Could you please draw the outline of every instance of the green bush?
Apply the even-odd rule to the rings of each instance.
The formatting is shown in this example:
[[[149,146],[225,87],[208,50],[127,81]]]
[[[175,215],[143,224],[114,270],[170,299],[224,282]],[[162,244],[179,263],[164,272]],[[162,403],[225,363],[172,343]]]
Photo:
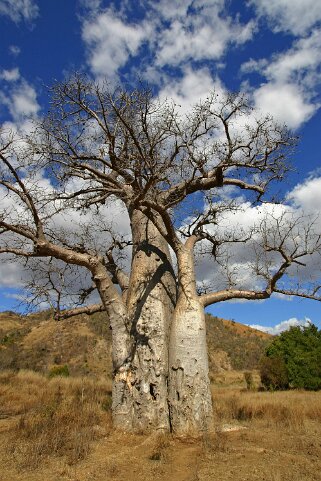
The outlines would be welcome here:
[[[267,388],[271,389],[298,388],[310,390],[317,390],[321,389],[321,333],[314,324],[309,324],[308,326],[300,327],[293,327],[289,330],[282,333],[274,339],[271,345],[267,348],[265,357],[262,359],[260,368],[262,384]]]
[[[64,365],[57,365],[52,367],[49,372],[48,375],[49,378],[58,377],[56,376],[65,377],[69,377],[69,369],[67,365],[66,364]]]

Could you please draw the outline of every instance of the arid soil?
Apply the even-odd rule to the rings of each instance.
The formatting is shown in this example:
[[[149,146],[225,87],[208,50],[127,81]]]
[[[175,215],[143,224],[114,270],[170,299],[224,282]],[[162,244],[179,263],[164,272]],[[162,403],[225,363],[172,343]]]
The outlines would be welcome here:
[[[236,373],[230,386],[213,386],[215,422],[215,432],[200,439],[178,439],[158,433],[132,435],[113,431],[110,419],[110,387],[107,382],[87,379],[58,378],[50,380],[38,374],[27,372],[17,374],[8,372],[0,376],[0,467],[0,481],[138,481],[229,481],[321,481],[321,394],[312,392],[251,392],[236,384]]]

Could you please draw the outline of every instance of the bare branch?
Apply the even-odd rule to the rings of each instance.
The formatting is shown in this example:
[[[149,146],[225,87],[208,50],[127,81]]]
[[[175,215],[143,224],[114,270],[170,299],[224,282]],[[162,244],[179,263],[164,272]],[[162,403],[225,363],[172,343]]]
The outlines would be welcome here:
[[[235,289],[229,289],[231,290],[226,290],[205,294],[200,296],[200,300],[204,307],[220,302],[235,299],[260,300],[269,298],[271,295],[271,293],[264,291],[239,290]]]
[[[283,294],[286,296],[292,296],[305,298],[314,300],[321,301],[321,294],[318,292],[321,290],[321,286],[317,286],[317,287],[313,289],[311,293],[307,292],[301,292],[298,290],[281,289],[276,287],[273,292]]]
[[[94,304],[92,305],[79,307],[77,308],[61,311],[55,313],[55,320],[62,320],[76,316],[82,314],[91,315],[98,312],[103,312],[105,311],[105,307],[101,304]]]

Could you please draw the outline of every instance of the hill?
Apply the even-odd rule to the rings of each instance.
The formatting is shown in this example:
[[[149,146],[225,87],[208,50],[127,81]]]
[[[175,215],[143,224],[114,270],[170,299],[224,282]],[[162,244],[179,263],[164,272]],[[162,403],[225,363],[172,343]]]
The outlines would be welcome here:
[[[55,321],[49,311],[34,314],[22,316],[12,312],[0,312],[0,369],[32,369],[46,374],[53,366],[68,365],[69,371],[72,375],[103,374],[109,376],[111,372],[111,335],[107,321],[102,312],[91,316],[83,315],[60,321]],[[206,316],[211,377],[220,372],[235,369],[242,370],[255,368],[271,336],[238,323],[218,318],[207,314]]]
[[[221,351],[228,360],[232,369],[239,370],[251,370],[257,368],[260,359],[267,345],[271,341],[272,336],[266,333],[257,330],[236,322],[215,317],[208,314],[206,315],[207,327],[207,335],[210,365],[210,369],[211,373],[215,373],[220,367],[217,362],[217,357]]]

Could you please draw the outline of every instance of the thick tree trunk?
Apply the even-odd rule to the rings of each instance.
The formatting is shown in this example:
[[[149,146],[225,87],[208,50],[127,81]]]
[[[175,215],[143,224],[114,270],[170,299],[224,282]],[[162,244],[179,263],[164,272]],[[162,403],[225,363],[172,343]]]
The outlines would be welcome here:
[[[199,435],[212,429],[213,412],[208,367],[208,356],[206,340],[206,330],[204,308],[197,295],[196,290],[193,257],[193,245],[191,241],[191,246],[184,247],[178,254],[180,287],[178,300],[173,317],[171,325],[169,349],[169,399],[171,428],[174,433],[180,435]]]
[[[171,263],[168,245],[153,224],[139,211],[130,212],[134,247],[130,283],[127,296],[128,313],[131,324],[130,332],[132,343],[130,379],[128,383],[127,397],[132,400],[132,429],[146,431],[157,429],[170,430],[168,406],[168,349],[170,321],[176,300],[176,282]]]

